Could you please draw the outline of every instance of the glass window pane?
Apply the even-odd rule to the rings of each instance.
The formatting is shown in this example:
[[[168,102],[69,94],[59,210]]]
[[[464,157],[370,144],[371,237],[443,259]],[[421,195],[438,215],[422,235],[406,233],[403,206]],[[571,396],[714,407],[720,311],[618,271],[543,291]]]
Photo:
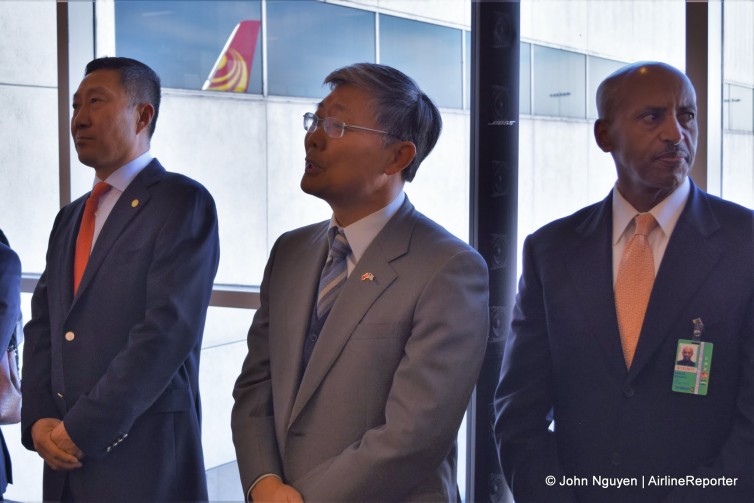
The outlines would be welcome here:
[[[729,85],[729,105],[730,109],[729,116],[731,130],[742,131],[754,131],[754,110],[753,99],[754,89],[736,85]]]
[[[588,83],[587,94],[588,98],[587,102],[588,118],[593,119],[598,118],[598,113],[596,105],[596,91],[602,81],[613,72],[624,66],[627,63],[596,57],[590,56],[587,58],[588,68]]]
[[[251,69],[246,93],[262,94],[261,29],[261,0],[240,1],[194,1],[186,2],[170,1],[115,1],[115,40],[117,54],[139,60],[149,65],[160,75],[163,87],[200,90],[221,57],[235,27],[241,21],[255,21],[254,30],[245,38],[237,37],[235,44],[242,43],[253,46],[253,54],[244,55],[246,67]]]
[[[572,117],[581,118],[585,117],[585,55],[541,46],[534,45],[533,57],[534,63],[534,97],[533,102],[534,114],[564,117]]]
[[[520,69],[519,102],[519,114],[531,114],[531,43],[522,42],[520,45]]]
[[[749,207],[754,207],[754,127],[754,110],[754,59],[751,54],[754,43],[754,32],[751,27],[754,17],[754,1],[726,1],[722,3],[723,12],[721,26],[723,41],[722,56],[723,114],[721,186],[721,194],[724,198]]]
[[[381,15],[380,20],[380,63],[397,68],[413,78],[424,92],[440,107],[462,108],[462,55],[460,30],[430,24],[391,16]]]
[[[471,66],[471,35],[470,31],[464,31],[465,43],[465,56],[466,54],[464,72],[466,89],[465,98],[465,109],[470,111],[471,105],[471,72],[470,74]]]
[[[370,12],[312,1],[267,1],[268,33],[268,94],[320,98],[326,93],[322,86],[322,81],[332,70],[358,62],[375,62],[375,43],[374,14]]]
[[[722,108],[723,116],[723,130],[730,130],[730,84],[723,84],[723,104]]]

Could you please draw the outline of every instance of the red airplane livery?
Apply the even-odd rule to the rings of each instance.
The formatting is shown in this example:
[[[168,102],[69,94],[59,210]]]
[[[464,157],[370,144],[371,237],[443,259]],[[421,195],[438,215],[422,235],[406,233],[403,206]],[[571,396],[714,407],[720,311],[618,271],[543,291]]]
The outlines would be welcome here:
[[[250,74],[259,31],[261,26],[261,21],[253,20],[246,20],[238,23],[231,34],[223,50],[203,86],[202,90],[209,90],[226,91],[243,93],[247,91],[250,80]]]

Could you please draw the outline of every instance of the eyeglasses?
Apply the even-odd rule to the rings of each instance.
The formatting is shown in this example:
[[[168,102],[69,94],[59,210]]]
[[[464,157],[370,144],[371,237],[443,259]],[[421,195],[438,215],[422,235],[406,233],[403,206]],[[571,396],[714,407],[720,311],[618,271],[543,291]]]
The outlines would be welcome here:
[[[342,138],[346,129],[353,130],[358,130],[382,134],[398,138],[396,135],[388,132],[360,126],[349,125],[332,117],[320,118],[313,113],[309,112],[304,114],[303,119],[303,125],[305,130],[310,133],[314,132],[321,123],[326,134],[332,138]]]

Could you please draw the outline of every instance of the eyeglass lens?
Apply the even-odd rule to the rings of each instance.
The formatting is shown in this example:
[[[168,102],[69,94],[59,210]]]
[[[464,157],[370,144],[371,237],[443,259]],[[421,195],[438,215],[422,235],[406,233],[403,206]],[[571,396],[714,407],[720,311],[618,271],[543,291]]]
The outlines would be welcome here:
[[[319,125],[321,123],[324,130],[327,135],[333,138],[339,138],[343,136],[345,124],[330,117],[321,119],[312,113],[306,113],[304,116],[304,129],[309,132],[314,132]]]

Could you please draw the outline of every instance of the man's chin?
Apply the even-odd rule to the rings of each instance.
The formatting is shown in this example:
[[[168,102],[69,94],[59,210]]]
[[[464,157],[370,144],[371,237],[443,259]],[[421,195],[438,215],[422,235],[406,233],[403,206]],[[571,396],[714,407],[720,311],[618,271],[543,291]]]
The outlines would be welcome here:
[[[79,153],[78,155],[78,159],[80,163],[86,166],[94,168],[96,165],[96,160],[91,157],[84,154]]]

